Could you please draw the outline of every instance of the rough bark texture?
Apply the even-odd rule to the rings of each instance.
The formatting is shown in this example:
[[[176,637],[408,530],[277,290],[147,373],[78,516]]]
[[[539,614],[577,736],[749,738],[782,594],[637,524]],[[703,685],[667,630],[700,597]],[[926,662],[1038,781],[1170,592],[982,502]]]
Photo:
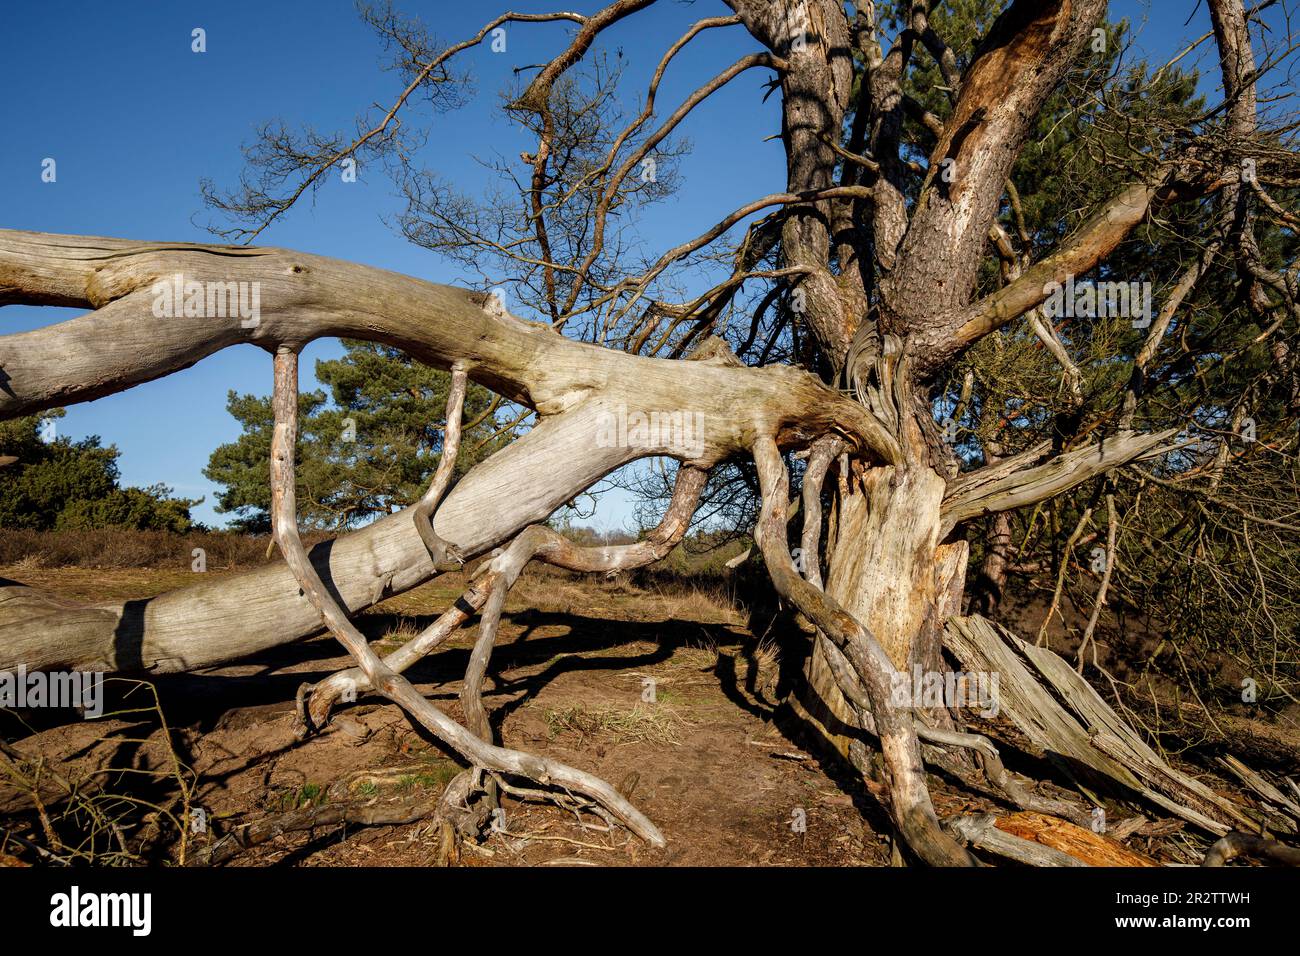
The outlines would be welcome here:
[[[1106,10],[1106,0],[1051,0],[1037,3],[1015,2],[997,19],[962,79],[960,96],[930,157],[929,174],[899,251],[899,265],[889,276],[882,289],[891,309],[906,319],[906,328],[918,332],[947,325],[953,312],[969,303],[990,225],[997,211],[1007,175],[1040,108],[1075,61],[1091,32]],[[946,163],[950,173],[946,179],[941,173]]]

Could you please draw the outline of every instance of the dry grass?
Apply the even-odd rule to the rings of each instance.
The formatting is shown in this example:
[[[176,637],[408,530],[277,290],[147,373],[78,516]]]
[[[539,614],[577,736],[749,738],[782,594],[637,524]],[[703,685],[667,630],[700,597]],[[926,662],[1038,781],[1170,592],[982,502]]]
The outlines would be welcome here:
[[[128,686],[120,708],[105,712],[104,718],[127,716],[158,724],[130,741],[142,745],[142,753],[156,759],[140,759],[137,766],[115,768],[114,773],[67,771],[41,753],[25,754],[0,739],[0,794],[21,808],[6,817],[0,830],[0,855],[17,848],[31,854],[31,860],[57,865],[138,865],[170,846],[183,866],[194,830],[191,808],[198,776],[178,753],[154,686],[144,681],[111,676],[107,681]],[[114,743],[129,742],[123,737],[114,737]],[[105,736],[96,743],[109,742]]]
[[[774,639],[768,635],[758,640],[748,655],[759,672],[765,674],[774,672],[780,668],[780,648]]]
[[[190,569],[195,547],[204,549],[207,567],[215,571],[259,566],[279,557],[267,557],[268,537],[246,535],[230,532],[194,532],[183,534],[160,531],[117,530],[43,532],[11,529],[0,531],[0,566],[19,566],[27,568],[118,568]],[[303,538],[309,547],[328,536],[310,533]]]
[[[554,737],[566,732],[577,734],[580,747],[590,738],[604,738],[614,743],[643,742],[665,745],[675,745],[681,742],[678,732],[686,723],[685,719],[672,709],[661,705],[643,706],[639,704],[628,710],[611,707],[590,708],[580,705],[559,709],[548,709],[544,715],[550,734]]]
[[[689,581],[675,581],[668,584],[658,584],[650,589],[651,600],[660,602],[665,610],[672,616],[687,620],[718,623],[743,624],[747,616],[746,608],[724,589],[711,584],[700,585]]]
[[[552,574],[536,573],[530,566],[511,593],[507,608],[527,607],[556,612],[588,615],[592,612],[634,595],[644,615],[653,617],[676,618],[707,623],[743,624],[747,617],[747,610],[725,586],[712,581],[698,582],[672,578],[665,575],[647,579],[640,576],[619,576],[608,580],[592,576],[569,579]]]
[[[577,578],[570,580],[547,573],[529,566],[512,589],[507,601],[508,611],[525,608],[564,614],[582,614],[592,609],[593,589],[598,595],[605,590],[593,581],[585,587],[583,582]]]
[[[404,619],[396,626],[388,630],[380,637],[376,643],[378,649],[386,654],[399,648],[418,636],[425,630],[413,619]]]

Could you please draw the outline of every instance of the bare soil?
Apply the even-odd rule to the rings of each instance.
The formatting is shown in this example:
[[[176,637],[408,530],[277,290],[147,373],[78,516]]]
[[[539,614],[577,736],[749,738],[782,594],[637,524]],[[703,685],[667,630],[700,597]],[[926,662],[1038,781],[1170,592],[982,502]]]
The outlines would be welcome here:
[[[484,697],[505,746],[546,754],[601,776],[619,788],[663,830],[669,846],[653,851],[624,831],[591,829],[601,821],[505,797],[505,831],[462,853],[462,864],[745,865],[882,864],[889,849],[816,759],[785,737],[773,723],[776,658],[760,649],[736,613],[689,594],[662,595],[613,584],[542,577],[524,579],[510,596]],[[375,779],[402,790],[443,787],[459,768],[453,755],[386,701],[363,696],[355,705],[342,705],[324,735],[297,742],[292,704],[297,687],[349,666],[335,641],[323,635],[236,666],[153,679],[164,712],[200,781],[192,802],[207,812],[217,833],[262,815],[305,804],[350,775],[396,769]],[[166,751],[156,713],[70,722],[65,718],[16,742],[23,753],[44,755],[69,776],[104,768],[165,767]],[[437,855],[437,833],[425,823],[286,835],[235,858],[239,865],[428,865]],[[139,597],[182,584],[185,572],[166,571],[10,568],[2,574],[82,600]],[[359,618],[365,632],[392,648],[420,631],[460,593],[464,579],[449,575],[388,602]],[[462,718],[457,694],[476,630],[470,626],[409,673],[417,687],[454,718]],[[125,703],[140,706],[138,690]]]
[[[573,579],[530,571],[510,595],[484,697],[504,745],[553,757],[611,781],[663,830],[669,847],[656,852],[622,830],[599,829],[597,818],[503,797],[504,830],[460,852],[461,865],[887,865],[891,853],[879,805],[839,768],[804,749],[778,704],[781,664],[771,644],[755,636],[746,615],[689,586],[648,591],[617,582]],[[175,748],[197,778],[191,805],[204,809],[212,827],[192,839],[199,844],[250,821],[346,793],[379,796],[438,792],[461,769],[456,757],[391,704],[372,696],[339,708],[325,733],[300,742],[295,736],[294,697],[298,687],[350,665],[335,641],[322,635],[228,667],[152,679]],[[70,778],[161,804],[176,794],[167,739],[147,688],[123,681],[112,708],[139,708],[86,722],[68,714],[0,715],[0,735]],[[423,821],[401,826],[334,826],[284,835],[240,853],[230,865],[429,865],[442,859],[438,826]],[[188,571],[136,569],[38,568],[0,568],[0,575],[85,600],[143,597],[185,583]],[[414,636],[462,592],[464,576],[450,575],[384,603],[358,619],[363,630],[389,650]],[[417,687],[453,718],[462,718],[458,694],[476,627],[471,625],[408,673]],[[1003,809],[934,777],[932,791],[939,815]],[[0,779],[0,831],[16,827],[25,798]],[[1134,836],[1129,846],[1168,860],[1181,859],[1169,845]],[[0,834],[0,857],[15,851]]]

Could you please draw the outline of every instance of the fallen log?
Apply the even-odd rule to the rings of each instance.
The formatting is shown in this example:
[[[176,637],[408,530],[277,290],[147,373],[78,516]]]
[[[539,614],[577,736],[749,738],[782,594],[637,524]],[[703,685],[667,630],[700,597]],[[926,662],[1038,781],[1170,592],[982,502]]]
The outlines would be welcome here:
[[[1080,860],[1058,850],[1018,836],[1004,832],[997,827],[997,818],[990,814],[957,817],[946,822],[946,828],[960,839],[975,848],[997,857],[1030,866],[1078,867],[1088,865]]]
[[[1027,811],[998,818],[996,826],[1002,832],[1049,847],[1071,856],[1090,866],[1152,867],[1160,865],[1148,857],[1127,848],[1117,841],[1105,835],[1058,818]]]
[[[948,829],[975,848],[999,857],[1032,866],[1155,867],[1160,865],[1147,857],[1128,849],[1115,840],[1059,818],[1032,812],[1019,812],[1002,817],[987,814],[956,817],[946,822]]]

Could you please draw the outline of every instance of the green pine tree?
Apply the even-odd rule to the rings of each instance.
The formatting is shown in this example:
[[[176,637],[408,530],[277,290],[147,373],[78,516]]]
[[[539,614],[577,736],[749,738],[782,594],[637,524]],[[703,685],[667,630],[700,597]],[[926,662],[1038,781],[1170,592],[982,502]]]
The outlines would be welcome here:
[[[39,530],[83,530],[118,528],[183,532],[191,530],[190,508],[202,501],[172,497],[170,488],[160,483],[146,488],[120,488],[116,446],[102,447],[100,436],[91,436],[75,442],[66,437],[47,438],[42,433],[49,422],[65,416],[63,408],[0,423],[0,453],[15,460],[0,469],[0,527]]]
[[[300,520],[310,527],[335,530],[350,527],[409,505],[421,496],[436,467],[441,453],[449,374],[414,361],[400,351],[379,344],[344,340],[345,354],[339,359],[317,361],[316,376],[330,390],[300,393],[297,487]],[[204,475],[224,488],[218,495],[218,513],[234,514],[233,526],[249,532],[268,532],[270,499],[268,467],[272,421],[271,399],[229,392],[227,409],[244,427],[241,437],[214,450]],[[507,439],[493,436],[496,426],[492,415],[485,415],[493,399],[489,391],[471,384],[467,392],[463,421],[466,426],[484,419],[462,435],[458,474],[488,455]]]

